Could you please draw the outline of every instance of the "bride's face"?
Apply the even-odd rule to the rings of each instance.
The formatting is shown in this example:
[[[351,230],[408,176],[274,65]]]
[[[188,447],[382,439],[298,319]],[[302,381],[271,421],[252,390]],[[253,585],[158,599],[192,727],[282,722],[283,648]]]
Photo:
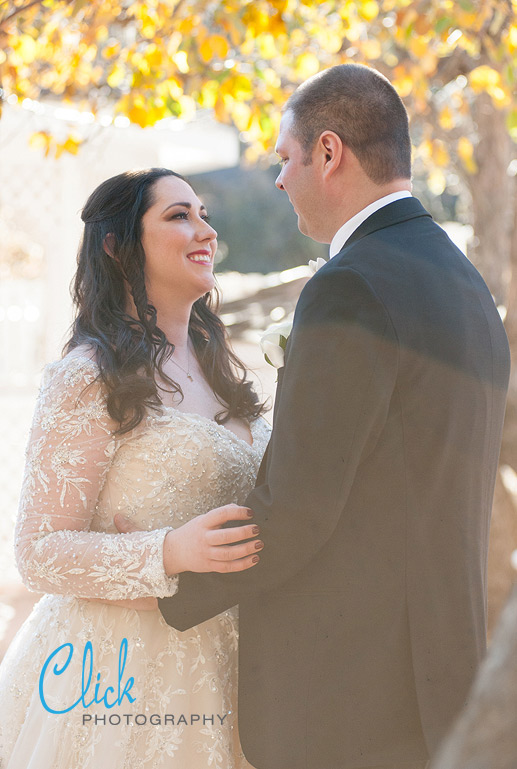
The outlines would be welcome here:
[[[209,223],[206,209],[191,187],[185,181],[173,176],[160,177],[153,187],[153,203],[142,217],[142,236],[141,241],[145,254],[145,272],[147,292],[151,302],[153,296],[166,294],[179,300],[195,301],[213,288],[215,283],[213,272],[214,257],[217,246],[217,233]]]

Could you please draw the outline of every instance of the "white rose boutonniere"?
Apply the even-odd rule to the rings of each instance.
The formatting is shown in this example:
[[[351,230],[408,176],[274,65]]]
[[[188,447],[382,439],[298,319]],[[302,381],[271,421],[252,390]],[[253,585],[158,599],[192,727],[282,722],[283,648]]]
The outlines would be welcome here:
[[[261,348],[267,363],[278,369],[284,366],[284,353],[288,338],[292,330],[293,320],[291,319],[269,326],[263,333],[260,340]],[[309,260],[308,265],[313,274],[314,274],[327,263],[326,259],[320,257],[315,260]]]
[[[322,267],[327,263],[327,262],[328,261],[321,257],[320,257],[316,260],[309,260],[308,265],[314,274]]]
[[[260,342],[262,351],[267,362],[277,369],[281,368],[284,364],[284,353],[288,338],[292,328],[293,319],[269,326],[263,333]]]

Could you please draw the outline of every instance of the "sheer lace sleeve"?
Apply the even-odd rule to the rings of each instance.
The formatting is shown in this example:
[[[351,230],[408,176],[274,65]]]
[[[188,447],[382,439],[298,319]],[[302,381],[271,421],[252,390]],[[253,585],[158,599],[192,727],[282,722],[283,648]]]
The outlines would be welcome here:
[[[26,465],[15,537],[16,560],[23,580],[29,589],[42,592],[74,595],[81,598],[118,599],[171,596],[177,591],[178,576],[168,577],[163,568],[163,540],[169,528],[124,534],[89,531],[96,504],[118,445],[118,440],[113,434],[114,424],[109,416],[100,384],[95,381],[98,370],[94,360],[72,354],[46,367],[36,408],[26,455]]]

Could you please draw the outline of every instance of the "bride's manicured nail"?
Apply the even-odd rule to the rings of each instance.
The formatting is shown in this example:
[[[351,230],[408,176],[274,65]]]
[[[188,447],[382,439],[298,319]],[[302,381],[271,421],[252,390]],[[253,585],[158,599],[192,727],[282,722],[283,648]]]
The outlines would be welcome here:
[[[252,559],[252,563],[258,563],[260,559],[259,556],[254,556]]]
[[[261,541],[257,541],[255,544],[255,549],[258,550],[262,549],[264,547],[264,543]]]
[[[251,509],[247,508],[247,515],[248,517],[252,517],[253,515],[253,511]]]
[[[253,535],[257,535],[260,533],[260,529],[259,526],[256,525],[252,527],[252,533]]]

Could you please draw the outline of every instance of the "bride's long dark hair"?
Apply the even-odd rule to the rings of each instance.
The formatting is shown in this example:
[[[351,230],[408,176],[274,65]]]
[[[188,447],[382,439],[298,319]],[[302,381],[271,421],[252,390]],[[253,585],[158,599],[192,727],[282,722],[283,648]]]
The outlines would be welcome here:
[[[155,376],[156,371],[172,392],[183,395],[180,385],[164,374],[163,365],[174,351],[174,346],[157,324],[157,310],[148,300],[144,276],[145,255],[141,242],[143,216],[154,202],[153,187],[160,178],[167,176],[183,177],[168,169],[153,168],[123,173],[106,180],[90,195],[82,212],[84,231],[78,254],[78,265],[73,286],[73,297],[76,308],[76,317],[63,352],[67,353],[80,345],[87,345],[94,353],[99,369],[99,376],[107,392],[107,407],[110,415],[119,425],[118,434],[126,433],[140,423],[148,408],[159,410],[162,402]],[[254,419],[265,410],[247,378],[246,368],[230,348],[225,328],[217,313],[219,299],[215,291],[205,294],[193,304],[189,324],[189,335],[205,377],[223,407],[215,419],[221,424],[232,418]],[[138,319],[126,313],[127,288],[132,295]],[[111,253],[106,254],[105,243]]]

